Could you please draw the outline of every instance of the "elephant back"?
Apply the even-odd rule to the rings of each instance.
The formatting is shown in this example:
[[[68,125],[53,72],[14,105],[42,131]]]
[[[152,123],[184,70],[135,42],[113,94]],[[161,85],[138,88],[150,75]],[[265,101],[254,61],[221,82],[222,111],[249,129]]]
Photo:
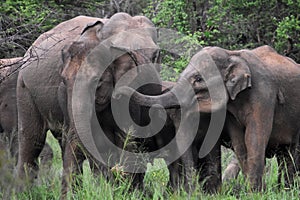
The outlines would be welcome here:
[[[0,60],[0,83],[4,81],[6,79],[11,76],[15,73],[16,73],[22,62],[22,57],[16,57],[18,58],[1,59]]]

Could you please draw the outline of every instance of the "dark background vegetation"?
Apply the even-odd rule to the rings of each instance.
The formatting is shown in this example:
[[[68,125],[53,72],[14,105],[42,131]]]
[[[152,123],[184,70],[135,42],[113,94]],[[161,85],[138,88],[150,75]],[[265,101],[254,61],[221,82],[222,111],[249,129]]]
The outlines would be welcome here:
[[[126,12],[132,15],[146,15],[159,27],[171,28],[187,35],[187,39],[191,45],[198,44],[205,46],[212,45],[230,49],[252,48],[266,44],[272,46],[280,53],[290,57],[299,63],[300,61],[300,0],[214,0],[111,0],[1,0],[0,5],[0,58],[7,58],[11,57],[22,56],[35,39],[42,33],[50,29],[59,23],[79,15],[88,15],[102,18],[109,17],[117,12]],[[187,63],[181,62],[174,66],[179,70]]]

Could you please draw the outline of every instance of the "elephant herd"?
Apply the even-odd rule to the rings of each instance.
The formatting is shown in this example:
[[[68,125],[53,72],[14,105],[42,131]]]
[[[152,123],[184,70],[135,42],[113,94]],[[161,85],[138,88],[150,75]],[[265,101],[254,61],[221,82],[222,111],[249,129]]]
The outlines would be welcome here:
[[[221,184],[221,145],[233,149],[237,158],[232,165],[237,168],[241,168],[253,191],[263,190],[263,177],[266,158],[276,156],[279,166],[279,175],[284,174],[286,187],[291,185],[298,168],[298,150],[300,123],[300,88],[300,65],[288,58],[279,54],[269,46],[262,46],[249,51],[245,49],[232,51],[216,47],[205,47],[193,56],[177,82],[160,82],[159,72],[160,68],[160,60],[157,29],[150,20],[143,16],[131,16],[125,13],[118,13],[107,19],[79,16],[64,22],[38,37],[22,58],[4,59],[0,60],[0,123],[1,139],[10,149],[10,154],[17,159],[16,174],[18,178],[32,181],[37,175],[39,166],[38,159],[39,155],[51,161],[52,151],[45,141],[49,129],[61,146],[63,164],[62,187],[62,197],[64,197],[74,182],[71,175],[82,173],[82,165],[84,160],[88,159],[92,170],[111,179],[111,168],[118,163],[106,164],[107,160],[119,156],[108,153],[113,151],[106,140],[97,136],[98,127],[95,123],[99,124],[109,141],[120,148],[124,148],[126,132],[124,127],[130,127],[132,121],[140,127],[146,126],[153,120],[161,121],[161,106],[165,108],[166,121],[159,133],[146,139],[135,137],[136,145],[125,147],[127,151],[133,152],[142,147],[149,153],[165,147],[174,139],[176,148],[165,156],[166,162],[173,153],[180,156],[169,162],[170,184],[175,187],[182,183],[187,190],[192,190],[195,171],[199,174],[199,181],[204,182],[203,187],[204,191],[211,193],[219,191]],[[121,102],[128,101],[131,120],[120,128],[114,117],[114,101]],[[144,79],[140,66],[144,66],[155,72],[145,75],[154,82],[138,87],[131,83],[136,80]],[[142,184],[143,173],[132,173],[137,186]],[[103,163],[90,151],[95,146],[101,153]],[[122,76],[126,76],[126,83],[116,88],[118,81],[122,80]],[[96,145],[90,139],[91,134],[96,141]],[[135,135],[144,132],[137,129]],[[119,114],[123,113],[123,109],[119,109]]]

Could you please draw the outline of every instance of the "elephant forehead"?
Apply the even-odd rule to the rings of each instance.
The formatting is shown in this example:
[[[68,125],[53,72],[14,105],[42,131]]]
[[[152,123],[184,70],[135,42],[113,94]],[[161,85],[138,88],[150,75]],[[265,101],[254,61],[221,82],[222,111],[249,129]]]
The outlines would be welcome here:
[[[190,65],[191,69],[196,70],[203,73],[208,71],[212,70],[212,68],[216,67],[215,63],[213,59],[208,53],[200,51],[200,52],[193,56],[190,62]]]
[[[159,48],[158,47],[154,42],[150,36],[146,33],[138,32],[140,33],[134,33],[130,31],[123,31],[118,34],[111,37],[105,41],[104,42],[104,43],[117,48],[124,49],[131,51],[143,49],[153,49],[157,50]]]

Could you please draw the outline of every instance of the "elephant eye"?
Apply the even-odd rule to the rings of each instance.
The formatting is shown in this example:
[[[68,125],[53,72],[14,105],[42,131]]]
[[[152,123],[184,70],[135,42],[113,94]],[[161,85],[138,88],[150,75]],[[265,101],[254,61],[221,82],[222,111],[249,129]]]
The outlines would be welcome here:
[[[197,75],[193,78],[195,78],[195,82],[199,82],[203,81],[203,78],[199,75]]]

